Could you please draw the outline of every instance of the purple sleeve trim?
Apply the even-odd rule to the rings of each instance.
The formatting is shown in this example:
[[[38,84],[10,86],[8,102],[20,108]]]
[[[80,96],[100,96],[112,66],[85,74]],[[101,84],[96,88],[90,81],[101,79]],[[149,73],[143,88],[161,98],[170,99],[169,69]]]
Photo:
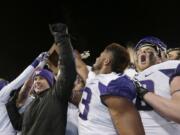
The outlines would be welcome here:
[[[38,60],[34,60],[31,64],[34,68],[39,64],[39,61]]]
[[[126,77],[124,76],[122,77],[121,77],[117,79],[112,81],[106,86],[100,82],[99,85],[100,95],[102,96],[107,95],[116,96],[125,97],[131,100],[133,100],[135,98],[136,94],[136,92],[133,82]]]

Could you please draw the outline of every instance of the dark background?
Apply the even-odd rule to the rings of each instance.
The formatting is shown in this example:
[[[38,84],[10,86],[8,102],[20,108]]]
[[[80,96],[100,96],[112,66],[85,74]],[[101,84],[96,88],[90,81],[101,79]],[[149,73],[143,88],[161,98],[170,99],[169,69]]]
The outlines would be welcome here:
[[[73,46],[80,51],[90,50],[91,56],[86,62],[90,64],[94,62],[95,58],[105,46],[112,42],[116,42],[125,46],[130,43],[136,44],[138,40],[144,36],[151,35],[159,37],[163,41],[170,47],[178,47],[180,34],[179,28],[180,20],[180,7],[177,1],[160,1],[156,0],[146,1],[141,0],[131,1],[130,0],[115,2],[111,1],[105,2],[98,2],[90,1],[78,2],[76,1],[72,2],[57,0],[46,1],[38,0],[19,0],[17,1],[2,1],[0,5],[0,44],[1,48],[0,51],[0,60],[1,64],[0,73],[1,77],[10,80],[14,79],[24,68],[28,66],[39,53],[43,51],[47,51],[51,46],[53,42],[53,38],[50,33],[48,28],[48,24],[60,21],[65,23],[69,26],[69,30],[71,34]]]

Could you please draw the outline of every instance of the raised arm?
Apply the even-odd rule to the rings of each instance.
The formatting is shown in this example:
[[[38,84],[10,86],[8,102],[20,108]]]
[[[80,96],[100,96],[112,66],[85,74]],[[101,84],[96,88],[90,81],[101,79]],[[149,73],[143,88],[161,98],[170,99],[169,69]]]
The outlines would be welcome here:
[[[22,86],[25,81],[32,75],[36,68],[40,67],[40,68],[44,67],[45,63],[46,63],[48,56],[49,55],[45,52],[41,53],[31,64],[31,65],[28,66],[19,76],[7,85],[5,87],[4,86],[0,92],[0,101],[6,103],[8,100],[10,96],[11,91],[14,90],[18,89],[21,85]]]
[[[78,74],[83,80],[85,83],[86,81],[86,80],[88,77],[89,70],[88,70],[87,66],[83,61],[80,54],[76,49],[74,52],[75,59],[76,69],[76,70]]]
[[[19,92],[18,97],[16,101],[16,106],[19,108],[23,106],[28,97],[33,84],[33,81],[31,76],[24,84],[21,88]]]
[[[66,25],[61,23],[56,23],[58,24],[54,24],[50,25],[50,29],[52,34],[54,37],[55,42],[59,48],[59,59],[58,64],[60,72],[60,73],[57,78],[57,81],[55,87],[55,91],[54,91],[57,96],[61,98],[59,99],[69,99],[73,86],[76,76],[76,72],[75,65],[72,48],[69,35],[68,34],[67,26]]]

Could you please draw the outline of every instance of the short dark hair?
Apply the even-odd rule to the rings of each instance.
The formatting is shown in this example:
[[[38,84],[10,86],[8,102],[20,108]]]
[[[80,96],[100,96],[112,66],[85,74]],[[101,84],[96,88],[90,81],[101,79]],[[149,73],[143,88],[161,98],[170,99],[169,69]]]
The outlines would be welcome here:
[[[119,73],[123,73],[125,69],[126,69],[130,62],[130,57],[128,52],[127,49],[119,44],[115,43],[112,43],[108,45],[105,49],[106,51],[110,51],[111,52],[113,57],[112,60],[112,65],[111,67],[113,72]]]

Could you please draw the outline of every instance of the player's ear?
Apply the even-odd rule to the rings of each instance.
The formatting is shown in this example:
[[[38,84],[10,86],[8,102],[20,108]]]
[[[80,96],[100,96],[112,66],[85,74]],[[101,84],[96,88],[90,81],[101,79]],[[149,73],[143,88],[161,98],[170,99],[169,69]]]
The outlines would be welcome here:
[[[104,64],[105,65],[109,65],[111,62],[111,60],[108,56],[106,59],[105,57]]]

